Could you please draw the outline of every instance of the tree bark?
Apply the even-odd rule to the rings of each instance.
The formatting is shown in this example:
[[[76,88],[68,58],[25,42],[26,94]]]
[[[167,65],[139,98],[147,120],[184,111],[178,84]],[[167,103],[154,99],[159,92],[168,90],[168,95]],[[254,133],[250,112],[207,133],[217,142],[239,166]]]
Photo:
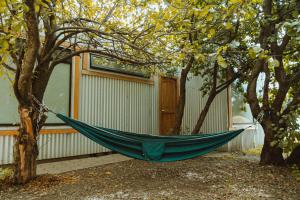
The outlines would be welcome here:
[[[261,153],[261,157],[260,164],[265,165],[269,165],[284,166],[285,164],[285,162],[282,154],[283,152],[283,150],[279,147],[272,147],[269,141],[265,141],[267,140],[265,138],[263,148]]]
[[[37,164],[36,160],[38,155],[38,149],[36,137],[37,135],[34,124],[35,123],[32,117],[32,108],[24,106],[19,106],[20,124],[19,133],[16,138],[16,142],[14,148],[14,163],[15,167],[14,174],[15,183],[20,184],[24,184],[36,177],[36,170]]]
[[[262,125],[265,135],[264,143],[263,148],[261,153],[261,157],[260,164],[267,165],[285,166],[285,162],[283,156],[283,152],[282,148],[276,146],[272,146],[271,143],[274,139],[274,134],[272,128],[272,122],[268,120],[264,120],[266,121],[262,122]]]

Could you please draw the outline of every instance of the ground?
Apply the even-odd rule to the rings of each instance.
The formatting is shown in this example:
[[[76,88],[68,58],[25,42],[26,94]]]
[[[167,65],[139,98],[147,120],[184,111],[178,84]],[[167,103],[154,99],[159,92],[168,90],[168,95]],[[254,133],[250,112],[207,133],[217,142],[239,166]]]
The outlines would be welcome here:
[[[290,169],[270,166],[260,166],[257,159],[250,159],[240,155],[230,154],[219,156],[215,156],[201,157],[189,160],[171,163],[149,163],[142,161],[132,160],[96,167],[63,173],[56,175],[42,175],[32,182],[24,186],[3,186],[0,190],[0,199],[41,199],[45,200],[76,199],[88,200],[133,199],[168,199],[172,200],[181,199],[203,199],[207,200],[212,199],[256,199],[300,199],[300,183],[291,173]]]

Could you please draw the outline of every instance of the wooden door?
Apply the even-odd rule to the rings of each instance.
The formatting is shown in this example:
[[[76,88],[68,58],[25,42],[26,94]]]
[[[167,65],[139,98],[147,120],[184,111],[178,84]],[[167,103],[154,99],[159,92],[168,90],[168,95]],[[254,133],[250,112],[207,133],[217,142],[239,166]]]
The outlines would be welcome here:
[[[176,108],[178,92],[177,91],[177,81],[175,78],[171,78],[161,77],[160,80],[160,107],[159,105],[160,111],[160,134],[163,135],[170,135],[172,131],[172,129],[175,123]]]

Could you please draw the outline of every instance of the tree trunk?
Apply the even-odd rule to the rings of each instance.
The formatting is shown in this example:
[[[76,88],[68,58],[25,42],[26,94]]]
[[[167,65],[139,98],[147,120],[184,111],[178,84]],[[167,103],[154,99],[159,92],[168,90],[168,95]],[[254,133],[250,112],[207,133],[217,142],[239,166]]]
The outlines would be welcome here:
[[[279,147],[272,147],[269,142],[265,139],[261,155],[261,158],[260,163],[264,165],[274,165],[281,166],[285,165],[285,162],[282,154],[283,152],[283,150]]]
[[[211,92],[206,102],[205,106],[201,112],[196,124],[192,132],[192,134],[196,134],[199,133],[200,129],[202,126],[207,114],[209,110],[210,106],[212,103],[216,95],[216,93],[215,92]]]
[[[282,148],[276,146],[272,146],[271,143],[273,141],[274,135],[271,124],[273,124],[269,121],[267,122],[263,122],[262,124],[265,134],[265,136],[263,148],[261,153],[261,157],[260,164],[267,165],[272,165],[281,166],[285,165],[285,162],[283,156],[283,152]]]
[[[188,74],[192,66],[194,61],[194,57],[192,55],[186,67],[187,68],[182,69],[181,73],[180,82],[180,86],[179,84],[180,91],[179,100],[177,105],[176,116],[174,127],[172,131],[172,134],[177,135],[180,133],[181,123],[182,125],[182,120],[184,112],[185,105],[186,99],[186,82]]]
[[[14,156],[15,166],[14,175],[15,183],[20,184],[24,184],[36,177],[36,169],[37,165],[36,161],[38,154],[38,150],[36,136],[37,136],[35,128],[34,121],[32,118],[32,111],[30,107],[23,106],[19,106],[20,124],[19,133],[16,138],[16,142],[14,148]]]
[[[291,165],[295,164],[299,167],[297,168],[300,168],[300,145],[298,145],[292,152],[289,157],[288,157],[286,161],[287,161],[287,164]]]
[[[180,133],[181,123],[182,125],[182,120],[184,112],[185,105],[186,99],[186,83],[188,72],[185,70],[187,69],[183,69],[181,73],[180,82],[180,93],[178,102],[177,106],[176,115],[175,123],[174,127],[172,131],[172,134],[177,135]]]
[[[201,128],[207,114],[209,110],[210,106],[212,103],[214,99],[218,93],[216,89],[217,89],[217,85],[218,71],[219,66],[217,62],[215,60],[214,67],[212,75],[213,78],[212,87],[209,94],[208,98],[204,107],[201,112],[196,124],[192,132],[192,134],[196,134],[199,133],[200,129]],[[224,89],[226,88],[228,87],[224,87]],[[219,92],[222,91],[221,89]]]

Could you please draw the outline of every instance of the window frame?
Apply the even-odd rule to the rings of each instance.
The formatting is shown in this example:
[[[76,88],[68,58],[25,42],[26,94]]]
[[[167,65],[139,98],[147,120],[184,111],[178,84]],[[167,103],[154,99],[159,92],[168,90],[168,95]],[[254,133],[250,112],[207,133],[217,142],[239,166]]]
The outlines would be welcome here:
[[[71,117],[72,111],[72,85],[73,87],[72,81],[72,77],[73,69],[72,65],[73,63],[71,59],[68,63],[68,61],[60,62],[63,64],[69,64],[70,68],[70,72],[69,87],[70,85],[69,90],[69,111],[67,116],[70,117]],[[46,123],[43,125],[47,127],[48,126],[63,126],[67,124],[65,122],[59,123],[47,123],[47,120]]]
[[[151,76],[145,74],[140,72],[130,72],[125,70],[112,68],[113,67],[101,66],[97,66],[93,65],[92,58],[93,60],[93,56],[96,57],[100,57],[102,56],[94,53],[89,53],[89,68],[95,71],[104,71],[118,74],[131,76],[136,77],[147,79],[150,79]]]
[[[73,64],[72,60],[68,61],[60,62],[63,64],[68,64],[70,68],[70,74],[69,87],[69,108],[68,117],[70,117],[72,113],[72,85],[73,87],[72,81],[72,77],[73,69],[72,64]],[[1,123],[0,121],[0,127],[15,127],[19,126],[19,122],[15,123]],[[64,126],[67,124],[65,123],[47,123],[47,120],[46,123],[44,125],[45,127],[54,126]]]

